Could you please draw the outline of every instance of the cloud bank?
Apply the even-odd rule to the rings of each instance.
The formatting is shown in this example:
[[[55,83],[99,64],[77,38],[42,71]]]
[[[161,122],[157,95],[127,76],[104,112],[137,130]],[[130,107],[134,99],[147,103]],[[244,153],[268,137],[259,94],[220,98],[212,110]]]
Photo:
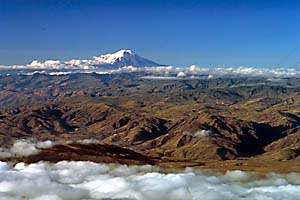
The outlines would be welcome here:
[[[120,51],[110,54],[95,56],[89,59],[73,59],[65,61],[59,60],[49,60],[41,61],[35,60],[28,64],[20,65],[9,65],[11,66],[0,65],[0,71],[11,70],[16,70],[23,74],[31,75],[37,73],[44,73],[52,75],[60,75],[74,73],[93,73],[106,74],[121,73],[142,72],[147,74],[146,78],[151,79],[180,79],[201,78],[205,78],[232,77],[248,76],[253,77],[300,77],[300,68],[262,68],[247,66],[223,67],[216,66],[214,67],[205,67],[193,65],[187,67],[185,66],[170,66],[160,65],[154,62],[139,56],[134,52],[130,50],[120,50]],[[28,70],[30,72],[23,72]]]
[[[126,199],[149,200],[163,199],[166,200],[190,200],[194,199],[217,200],[241,199],[246,200],[291,200],[300,199],[300,174],[295,173],[284,175],[271,173],[267,174],[248,173],[240,171],[229,171],[224,174],[214,173],[206,171],[196,170],[188,168],[180,172],[164,173],[163,169],[153,166],[128,166],[112,164],[98,164],[90,162],[71,162],[64,161],[54,164],[43,162],[27,165],[23,163],[19,163],[14,166],[8,163],[0,162],[0,199],[40,199],[59,200],[63,199],[67,200],[86,199]]]
[[[142,77],[148,79],[206,79],[228,77],[258,77],[275,78],[296,77],[300,77],[300,69],[292,68],[260,68],[243,66],[237,67],[202,67],[193,65],[189,67],[175,67],[171,66],[165,67],[148,67],[140,69],[136,69],[136,71],[150,72],[152,74],[144,77]]]
[[[168,79],[175,79],[179,80],[188,79],[202,79],[225,78],[254,77],[268,78],[270,82],[276,81],[282,78],[288,78],[293,77],[300,78],[300,69],[292,68],[263,68],[247,67],[243,66],[239,67],[212,67],[208,68],[193,65],[189,67],[159,66],[157,67],[137,67],[129,66],[112,69],[98,68],[72,68],[68,69],[62,68],[46,69],[42,68],[30,69],[15,69],[11,68],[4,70],[0,68],[0,75],[10,75],[14,74],[31,75],[37,74],[60,75],[64,75],[78,73],[86,73],[109,74],[134,73],[140,73],[142,79],[157,79],[161,80]]]
[[[50,140],[38,142],[33,142],[29,140],[18,140],[14,142],[14,143],[11,147],[7,148],[0,147],[0,158],[17,157],[27,156],[37,154],[44,148],[50,148],[54,145],[53,144]]]

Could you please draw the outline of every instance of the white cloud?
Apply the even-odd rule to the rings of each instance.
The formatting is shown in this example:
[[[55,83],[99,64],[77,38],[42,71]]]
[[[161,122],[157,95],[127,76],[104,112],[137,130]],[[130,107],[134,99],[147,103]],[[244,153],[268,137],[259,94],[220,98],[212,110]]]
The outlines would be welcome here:
[[[0,157],[4,158],[13,157],[19,157],[32,155],[37,154],[40,152],[40,149],[46,148],[50,148],[54,145],[53,144],[51,141],[44,141],[38,142],[36,143],[29,140],[18,140],[14,142],[14,143],[11,147],[7,148],[0,147]]]
[[[78,140],[76,142],[80,144],[101,144],[101,142],[99,140],[92,138],[88,139]]]
[[[177,75],[177,77],[185,77],[186,75],[184,72],[180,71]]]
[[[52,195],[42,195],[32,199],[30,200],[64,200],[62,198],[55,194],[50,194]]]
[[[110,63],[104,63],[98,59],[102,56],[83,60],[73,59],[67,61],[51,60],[47,60],[43,62],[38,61],[34,61],[26,65],[0,66],[3,69],[17,69],[21,70],[26,69],[39,70],[34,72],[21,73],[29,75],[36,73],[44,73],[52,75],[59,75],[75,73],[87,73],[110,74],[121,73],[144,72],[148,74],[149,78],[153,77],[161,79],[179,78],[192,79],[197,79],[225,77],[262,77],[273,78],[296,77],[300,77],[300,69],[288,68],[262,68],[242,66],[236,67],[202,67],[194,65],[187,67],[163,66],[139,67],[127,66],[111,69],[99,68],[101,65]]]
[[[184,132],[183,134],[186,135],[191,136],[196,138],[207,137],[211,135],[211,131],[209,130],[199,130],[197,131],[192,133],[188,132]]]
[[[256,200],[264,200],[268,199],[277,200],[292,200],[300,198],[300,174],[296,173],[288,174],[284,175],[272,173],[263,175],[261,174],[238,171],[229,171],[224,174],[192,169],[188,168],[180,172],[168,173],[163,173],[163,169],[153,166],[130,166],[111,164],[98,164],[91,162],[71,162],[63,161],[55,164],[50,164],[46,162],[41,162],[34,164],[27,165],[23,163],[19,163],[13,167],[6,163],[0,163],[0,199],[32,199],[36,200],[43,199],[55,200],[62,199],[126,199],[149,200],[160,199],[169,200],[180,200],[184,199],[188,200],[197,199],[215,200],[222,199],[227,200],[231,199]]]
[[[48,140],[45,141],[37,142],[36,145],[37,148],[44,149],[51,148],[53,145],[52,141]]]

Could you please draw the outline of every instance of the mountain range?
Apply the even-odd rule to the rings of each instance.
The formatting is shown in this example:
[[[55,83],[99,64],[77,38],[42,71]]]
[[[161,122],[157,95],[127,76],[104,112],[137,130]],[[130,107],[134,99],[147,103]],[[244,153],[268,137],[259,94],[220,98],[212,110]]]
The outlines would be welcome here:
[[[40,160],[55,162],[62,160],[79,160],[99,162],[115,162],[129,164],[150,164],[154,163],[161,166],[188,166],[221,170],[236,169],[242,170],[269,171],[284,173],[289,172],[299,172],[300,168],[299,160],[300,156],[300,78],[292,78],[272,79],[260,77],[184,79],[154,79],[145,78],[145,73],[137,71],[130,73],[100,74],[94,73],[79,73],[67,74],[58,76],[38,73],[31,75],[0,75],[0,160],[5,161],[18,159],[23,162],[36,162]],[[40,153],[28,158],[7,157],[8,153],[16,154],[15,148],[19,147],[16,142],[23,139],[41,142],[49,140],[54,144],[53,148],[42,149]],[[97,145],[92,144],[80,145],[74,143],[85,139],[100,141]],[[21,147],[22,152],[27,148]]]
[[[37,60],[32,61],[30,64],[23,65],[1,66],[1,68],[20,69],[82,69],[86,70],[91,69],[116,69],[127,66],[139,67],[143,67],[164,66],[148,59],[138,55],[138,54],[131,50],[122,49],[114,53],[110,53],[97,56],[95,56],[91,59],[72,59],[67,61],[55,60],[47,60],[42,62]]]

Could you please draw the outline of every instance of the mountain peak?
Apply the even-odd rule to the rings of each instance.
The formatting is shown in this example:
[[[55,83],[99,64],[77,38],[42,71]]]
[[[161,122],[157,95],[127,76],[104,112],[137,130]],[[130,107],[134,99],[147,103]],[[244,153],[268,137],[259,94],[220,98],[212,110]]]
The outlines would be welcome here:
[[[97,60],[101,61],[108,64],[113,64],[118,61],[120,61],[135,55],[136,53],[133,51],[129,49],[122,49],[114,53],[109,53],[102,55],[98,56],[100,57],[95,56],[94,59]]]
[[[141,67],[150,66],[158,66],[160,65],[152,61],[142,57],[137,54],[132,50],[128,49],[122,49],[114,53],[110,53],[102,55],[101,55],[98,57],[94,57],[94,59],[98,61],[106,64],[113,65],[118,67],[127,66],[137,66]]]
[[[134,54],[136,53],[132,50],[128,49],[122,49],[114,53],[115,54],[121,55],[128,54]]]

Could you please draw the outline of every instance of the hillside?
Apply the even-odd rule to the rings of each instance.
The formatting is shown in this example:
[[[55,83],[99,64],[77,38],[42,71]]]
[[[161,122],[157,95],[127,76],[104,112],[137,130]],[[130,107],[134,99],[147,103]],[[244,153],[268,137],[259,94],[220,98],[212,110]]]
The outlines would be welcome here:
[[[16,140],[28,138],[40,141],[48,140],[60,142],[65,141],[71,141],[75,143],[79,140],[93,138],[106,145],[112,145],[131,150],[141,155],[155,159],[162,165],[211,167],[218,168],[222,162],[229,168],[244,167],[251,171],[251,165],[270,163],[297,162],[300,151],[299,85],[300,79],[294,78],[287,78],[279,85],[262,78],[240,78],[152,80],[142,78],[145,74],[134,73],[128,74],[100,75],[93,74],[74,74],[55,76],[40,74],[29,76],[21,75],[0,77],[0,103],[1,107],[0,116],[0,138],[1,146],[8,146]],[[261,82],[267,84],[252,84]]]

